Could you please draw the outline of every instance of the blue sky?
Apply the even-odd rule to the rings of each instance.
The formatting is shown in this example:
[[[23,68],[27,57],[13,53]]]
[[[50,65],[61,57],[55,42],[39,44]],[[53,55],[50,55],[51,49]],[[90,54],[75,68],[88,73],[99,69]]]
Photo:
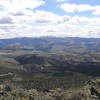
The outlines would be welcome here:
[[[39,10],[43,10],[48,11],[55,13],[59,15],[65,15],[66,14],[65,11],[63,11],[60,9],[59,8],[58,6],[57,8],[58,4],[56,1],[57,0],[45,0],[46,2],[46,4],[39,7],[38,8]]]
[[[24,37],[32,37],[49,36],[53,36],[62,37],[66,36],[77,37],[75,36],[82,37],[100,37],[100,1],[98,0],[0,0],[0,38],[5,38]]]

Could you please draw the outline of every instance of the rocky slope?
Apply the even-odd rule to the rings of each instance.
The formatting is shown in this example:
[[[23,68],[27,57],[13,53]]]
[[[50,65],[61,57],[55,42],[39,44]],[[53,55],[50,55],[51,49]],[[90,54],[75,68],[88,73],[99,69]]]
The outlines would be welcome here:
[[[96,79],[94,80],[90,80],[85,84],[86,85],[78,89],[66,90],[64,90],[59,88],[51,89],[53,90],[38,91],[35,89],[33,89],[27,90],[20,87],[16,87],[12,84],[11,83],[7,85],[6,84],[0,85],[0,100],[100,100],[100,79]]]

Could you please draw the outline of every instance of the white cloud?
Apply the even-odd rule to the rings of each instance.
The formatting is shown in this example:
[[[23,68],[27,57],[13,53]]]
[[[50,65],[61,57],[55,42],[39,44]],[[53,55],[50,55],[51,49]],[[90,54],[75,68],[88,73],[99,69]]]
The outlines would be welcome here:
[[[94,13],[93,11],[92,13],[95,15],[100,15],[100,6],[95,6],[94,10],[95,9]]]
[[[13,19],[11,17],[7,16],[0,19],[0,24],[13,24]]]
[[[56,0],[56,2],[62,2],[67,1],[69,0]]]
[[[14,12],[22,11],[29,8],[29,9],[33,9],[41,5],[45,4],[46,3],[42,0],[1,0],[0,3],[1,7],[3,7],[3,10],[8,10],[6,11],[11,12],[16,13]]]
[[[47,24],[47,23],[51,24],[56,23],[60,20],[60,16],[58,16],[58,15],[51,12],[40,10],[42,11],[37,10],[36,11],[33,16],[35,21],[38,23],[42,23]]]
[[[67,3],[63,3],[65,4],[61,4],[59,7],[65,11],[70,13],[83,12],[88,11],[92,11],[92,14],[96,15],[100,15],[100,5],[96,6],[92,6],[88,4],[75,4]]]
[[[89,11],[95,10],[93,9],[95,8],[87,4],[82,4],[78,5],[76,4],[64,3],[65,4],[61,4],[60,7],[62,9],[67,12],[72,12],[70,13],[76,12]]]
[[[36,11],[34,14],[34,15],[33,19],[29,19],[32,21],[28,21],[28,24],[27,21],[21,24],[20,23],[18,24],[12,24],[4,25],[4,24],[0,26],[1,30],[2,28],[3,34],[1,32],[0,34],[2,34],[2,37],[8,36],[5,38],[14,37],[31,37],[48,36],[60,36],[62,37],[67,36],[90,37],[99,37],[100,39],[100,27],[99,29],[100,23],[100,18],[94,18],[82,17],[76,16],[72,17],[68,16],[59,16],[50,12],[48,12],[41,10],[43,11]],[[47,17],[48,18],[48,22],[46,18],[45,20],[44,17],[44,16],[46,16],[45,18]]]

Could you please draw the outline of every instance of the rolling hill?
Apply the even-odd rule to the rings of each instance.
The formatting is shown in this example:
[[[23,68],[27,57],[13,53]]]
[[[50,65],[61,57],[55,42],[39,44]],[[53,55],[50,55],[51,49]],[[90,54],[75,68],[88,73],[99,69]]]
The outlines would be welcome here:
[[[78,91],[84,87],[86,83],[87,82],[92,79],[92,80],[98,77],[99,79],[100,75],[100,39],[92,38],[67,38],[69,37],[63,38],[46,37],[42,37],[40,38],[23,38],[5,39],[1,39],[0,42],[0,84],[6,84],[6,82],[10,83],[13,87],[13,85],[19,89],[25,90],[26,92],[31,89],[37,89],[34,91],[38,91],[40,92],[36,92],[41,95],[41,90],[42,92],[43,96],[45,92],[50,93],[52,92],[47,92],[51,90],[56,91],[56,89],[60,88],[61,89],[61,93],[72,91],[72,95],[74,95],[75,91],[75,90],[79,89]],[[63,100],[69,100],[68,98]],[[4,91],[6,95],[7,92]],[[82,100],[80,99],[76,99],[77,100]],[[56,100],[60,100],[62,99],[58,99]],[[72,100],[74,100],[74,99],[69,99]],[[11,92],[12,91],[8,92],[11,93]],[[55,100],[54,97],[53,100]]]

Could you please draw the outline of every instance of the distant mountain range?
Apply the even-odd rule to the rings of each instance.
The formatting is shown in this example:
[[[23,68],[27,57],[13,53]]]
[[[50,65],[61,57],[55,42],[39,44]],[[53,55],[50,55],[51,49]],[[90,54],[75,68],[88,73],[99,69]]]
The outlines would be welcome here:
[[[93,51],[99,52],[100,50],[100,38],[77,38],[79,37],[73,38],[68,37],[64,38],[48,37],[43,37],[39,38],[21,38],[5,39],[0,39],[0,47],[1,49],[10,50],[32,50],[36,51],[51,52],[76,52],[81,53]]]

